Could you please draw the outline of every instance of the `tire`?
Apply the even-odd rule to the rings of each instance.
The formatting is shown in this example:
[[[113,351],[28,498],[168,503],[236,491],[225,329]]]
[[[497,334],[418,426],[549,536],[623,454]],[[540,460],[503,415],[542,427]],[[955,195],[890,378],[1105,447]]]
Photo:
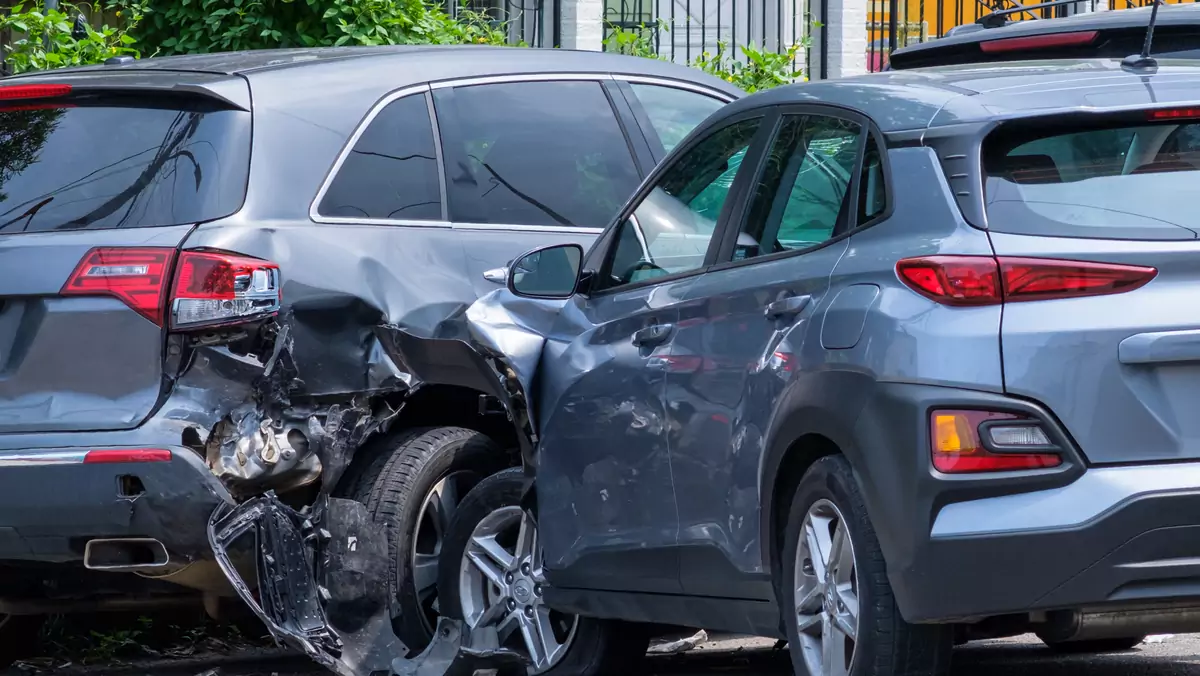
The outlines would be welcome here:
[[[383,439],[378,448],[368,449],[368,463],[356,474],[350,477],[344,495],[365,504],[375,521],[383,526],[387,537],[389,555],[394,562],[390,582],[393,604],[393,630],[413,653],[420,652],[430,642],[438,608],[436,589],[438,560],[455,506],[476,483],[507,466],[507,456],[491,439],[479,432],[463,428],[443,427],[414,429]],[[432,501],[439,499],[434,488],[440,489],[451,508],[445,518],[438,518],[439,511]]]
[[[819,676],[826,658],[844,667],[827,673],[857,676],[947,676],[954,642],[951,626],[913,625],[903,621],[888,580],[884,558],[850,464],[843,456],[828,456],[817,461],[806,473],[795,490],[782,538],[781,562],[776,575],[778,597],[794,669],[798,676]],[[825,563],[833,557],[823,556],[817,561],[807,555],[814,537],[819,550],[832,553],[839,538],[844,544],[833,566]],[[829,570],[836,592],[820,582],[825,569]],[[823,651],[826,632],[835,642],[828,654]],[[801,633],[799,608],[805,607],[806,629]],[[851,638],[836,626],[848,627],[855,635]],[[803,535],[809,523],[814,525],[812,536]],[[801,566],[795,564],[802,553]]]
[[[619,622],[572,616],[552,611],[541,605],[541,575],[540,554],[525,559],[530,566],[527,572],[521,564],[521,557],[515,557],[511,570],[517,585],[524,583],[524,591],[517,591],[515,584],[507,594],[512,599],[523,598],[515,611],[498,620],[502,644],[529,655],[530,651],[519,629],[523,606],[529,606],[534,618],[546,618],[541,626],[554,625],[556,643],[564,646],[556,662],[549,661],[530,669],[530,673],[546,676],[609,676],[634,670],[645,655],[649,642],[649,632],[640,627]],[[515,526],[495,538],[496,542],[513,550],[522,524],[523,512],[519,506],[525,481],[522,469],[507,470],[486,479],[473,489],[461,503],[444,546],[440,582],[444,615],[465,621],[471,628],[479,623],[479,613],[468,616],[463,598],[481,598],[463,586],[470,583],[463,569],[469,566],[483,587],[483,573],[467,560],[468,549],[477,530],[497,521],[498,515],[515,520]],[[508,607],[504,598],[499,598],[486,607]],[[537,551],[535,534],[530,541],[531,551]],[[504,575],[498,566],[493,572],[497,575]],[[477,555],[482,550],[472,547]]]
[[[1124,652],[1131,650],[1145,641],[1145,636],[1133,637],[1061,642],[1048,641],[1039,635],[1048,648],[1055,652],[1063,654],[1094,654]]]
[[[15,661],[36,655],[39,647],[41,631],[45,623],[45,617],[38,615],[22,616],[6,615],[0,615],[0,668],[8,667]]]

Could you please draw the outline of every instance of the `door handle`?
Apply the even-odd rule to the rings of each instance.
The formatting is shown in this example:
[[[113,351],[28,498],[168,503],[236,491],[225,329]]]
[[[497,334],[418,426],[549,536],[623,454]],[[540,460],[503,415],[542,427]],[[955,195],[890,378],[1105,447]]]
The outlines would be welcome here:
[[[658,345],[666,341],[674,329],[672,324],[660,324],[651,326],[641,329],[633,334],[632,341],[635,346],[642,347],[650,347]]]
[[[811,300],[811,296],[806,295],[802,296],[793,296],[776,301],[767,305],[764,312],[765,316],[769,319],[776,319],[795,316],[804,310]]]

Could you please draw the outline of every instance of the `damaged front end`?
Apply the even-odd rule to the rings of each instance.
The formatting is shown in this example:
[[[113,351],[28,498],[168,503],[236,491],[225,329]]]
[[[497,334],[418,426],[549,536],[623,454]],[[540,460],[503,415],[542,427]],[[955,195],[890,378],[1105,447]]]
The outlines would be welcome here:
[[[514,427],[523,465],[532,473],[537,440],[528,393],[544,339],[525,322],[514,319],[495,298],[499,291],[446,317],[431,331],[417,332],[394,325],[378,325],[371,338],[376,363],[389,374],[395,397],[380,396],[380,392],[297,402],[295,393],[304,390],[293,356],[288,321],[275,320],[263,329],[271,338],[265,358],[239,357],[225,347],[210,347],[202,357],[213,361],[219,356],[246,365],[261,364],[261,369],[236,405],[213,426],[201,446],[208,465],[241,503],[221,506],[211,517],[207,535],[218,564],[237,594],[265,624],[277,642],[296,648],[335,673],[352,676],[386,673],[419,676],[469,674],[489,668],[500,674],[527,674],[528,659],[499,646],[495,628],[472,631],[458,622],[441,618],[433,641],[423,653],[406,660],[408,649],[392,632],[388,545],[363,504],[331,496],[356,451],[370,435],[385,429],[404,403],[403,396],[427,385],[448,385],[472,389],[498,401]],[[539,322],[550,322],[556,309],[550,304],[534,302],[524,313]],[[316,496],[302,506],[285,495],[306,487]],[[237,563],[253,560],[253,573]]]

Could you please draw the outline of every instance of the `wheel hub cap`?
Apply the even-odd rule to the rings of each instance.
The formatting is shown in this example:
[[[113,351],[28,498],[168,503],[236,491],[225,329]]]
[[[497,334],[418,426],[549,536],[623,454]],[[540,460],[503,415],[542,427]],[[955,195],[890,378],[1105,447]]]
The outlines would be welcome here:
[[[505,507],[484,518],[474,531],[460,566],[460,597],[464,617],[469,627],[496,626],[500,644],[521,651],[529,657],[533,674],[545,672],[560,662],[574,638],[579,618],[554,612],[544,605],[542,597],[543,574],[541,554],[535,530],[520,507]]]
[[[853,543],[840,510],[829,500],[820,500],[811,507],[804,520],[796,560],[794,600],[801,653],[810,676],[848,676],[852,667],[857,636],[859,611],[857,571]]]

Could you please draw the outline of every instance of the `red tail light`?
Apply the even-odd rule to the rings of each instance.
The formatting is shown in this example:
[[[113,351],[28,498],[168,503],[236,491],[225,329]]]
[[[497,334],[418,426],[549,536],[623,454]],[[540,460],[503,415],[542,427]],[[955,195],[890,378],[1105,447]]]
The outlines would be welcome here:
[[[172,328],[190,328],[240,322],[277,313],[281,305],[280,271],[277,264],[258,259],[219,252],[197,251],[186,251],[181,254],[172,295]]]
[[[980,49],[985,53],[1000,53],[1040,49],[1048,49],[1089,45],[1093,43],[1098,35],[1098,31],[1082,31],[1076,32],[1008,38],[979,42]]]
[[[930,413],[931,448],[933,465],[937,471],[950,474],[1013,471],[1052,468],[1060,466],[1063,461],[1047,434],[1036,421],[1007,413],[967,410],[936,410]]]
[[[1164,109],[1149,111],[1148,115],[1148,119],[1152,121],[1189,120],[1200,118],[1200,108],[1191,107],[1181,108]]]
[[[86,254],[60,292],[64,295],[95,296],[104,295],[116,297],[156,325],[162,326],[167,279],[175,253],[173,248],[94,248]]]
[[[974,256],[932,256],[900,260],[896,267],[899,279],[915,291],[942,304],[954,306],[974,306],[1103,295],[1128,292],[1144,286],[1158,274],[1156,268],[1105,263],[1031,258]]]
[[[215,251],[184,251],[179,256],[171,297],[172,328],[196,328],[247,321],[276,313],[281,305],[279,265],[257,259]],[[62,295],[115,296],[158,326],[163,326],[169,275],[177,253],[172,248],[94,248],[86,254],[61,291]]]
[[[84,464],[138,463],[143,462],[169,462],[172,458],[171,450],[164,449],[103,449],[88,451],[84,457]]]
[[[0,86],[0,100],[12,100],[61,97],[69,95],[72,90],[71,85],[61,84],[25,84],[21,85]]]

